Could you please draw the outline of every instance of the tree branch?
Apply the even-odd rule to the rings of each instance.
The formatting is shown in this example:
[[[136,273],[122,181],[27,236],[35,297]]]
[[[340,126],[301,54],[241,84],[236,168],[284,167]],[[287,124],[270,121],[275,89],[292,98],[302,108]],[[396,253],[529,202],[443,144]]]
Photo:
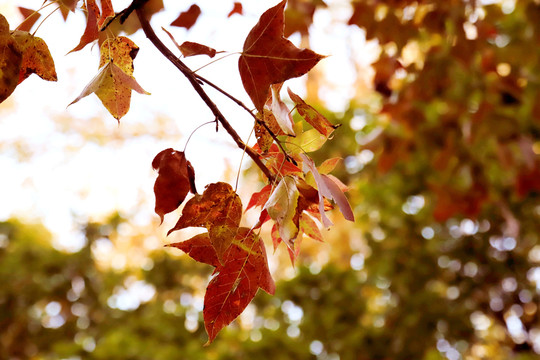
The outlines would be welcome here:
[[[248,112],[254,119],[258,123],[264,127],[278,146],[288,161],[292,162],[295,166],[298,163],[291,157],[288,154],[283,147],[281,142],[274,133],[265,122],[257,117],[244,103],[221,88],[200,75],[194,73],[196,78],[212,87],[216,90],[224,95],[234,102],[239,106]]]
[[[245,144],[240,137],[221,112],[213,101],[209,97],[204,90],[201,85],[202,80],[198,79],[197,75],[190,69],[164,45],[154,32],[149,22],[146,18],[141,8],[137,8],[136,12],[142,28],[146,36],[153,44],[189,81],[194,89],[209,108],[219,122],[232,138],[240,149],[244,150],[260,169],[269,180],[273,182],[274,176],[261,160],[258,154]]]

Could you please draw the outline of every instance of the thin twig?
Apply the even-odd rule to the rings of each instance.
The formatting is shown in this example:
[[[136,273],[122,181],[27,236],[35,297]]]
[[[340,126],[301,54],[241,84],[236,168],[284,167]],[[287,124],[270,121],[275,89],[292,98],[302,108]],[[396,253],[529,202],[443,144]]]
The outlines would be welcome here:
[[[245,150],[248,155],[271,182],[275,177],[262,161],[258,154],[244,143],[241,138],[231,125],[226,119],[217,106],[209,97],[201,86],[201,80],[177,57],[162,43],[153,30],[142,9],[138,6],[136,12],[142,28],[146,36],[153,44],[188,80],[194,89],[216,117],[219,122],[232,138],[240,149]]]
[[[270,129],[266,123],[258,118],[244,103],[220,87],[211,82],[205,78],[197,74],[194,74],[196,78],[210,86],[227,97],[249,113],[255,120],[255,121],[263,126],[270,135],[285,156],[287,160],[291,162],[295,165],[297,165],[296,161],[292,157],[291,158],[283,147],[281,141],[277,137],[274,132]]]

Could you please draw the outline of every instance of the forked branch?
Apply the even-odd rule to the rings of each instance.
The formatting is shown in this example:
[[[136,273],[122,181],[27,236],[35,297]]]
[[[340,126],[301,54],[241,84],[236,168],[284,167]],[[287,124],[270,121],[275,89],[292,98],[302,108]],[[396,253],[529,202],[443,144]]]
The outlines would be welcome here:
[[[146,36],[152,43],[188,80],[194,89],[209,108],[222,126],[233,139],[239,148],[245,151],[247,154],[261,170],[271,182],[275,177],[262,161],[257,153],[243,142],[241,138],[215,104],[210,98],[204,90],[201,85],[202,80],[188,67],[165,46],[157,36],[153,30],[141,7],[136,7],[136,13]]]

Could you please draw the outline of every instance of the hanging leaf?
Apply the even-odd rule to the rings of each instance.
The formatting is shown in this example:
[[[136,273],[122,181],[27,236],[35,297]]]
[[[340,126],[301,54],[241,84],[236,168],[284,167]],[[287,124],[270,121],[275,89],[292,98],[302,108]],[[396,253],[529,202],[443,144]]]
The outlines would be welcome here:
[[[196,22],[201,13],[201,10],[199,6],[193,3],[187,11],[181,13],[170,25],[172,26],[183,27],[189,30]]]
[[[49,81],[57,81],[57,76],[55,68],[54,61],[44,40],[38,37],[36,37],[27,32],[19,31],[18,30],[13,32],[12,37],[18,45],[19,49],[23,54],[19,76],[19,84],[29,76],[34,73],[43,79]]]
[[[269,216],[277,223],[281,239],[286,242],[288,246],[294,249],[294,240],[298,233],[298,222],[295,223],[294,218],[296,214],[299,192],[297,188],[295,179],[289,176],[283,177],[278,185],[273,191],[264,207],[268,212]]]
[[[296,109],[302,118],[316,129],[318,132],[327,137],[329,137],[332,133],[340,125],[334,125],[328,121],[325,117],[312,107],[304,102],[299,96],[294,93],[288,87],[288,93],[291,99],[296,105]]]
[[[210,281],[205,295],[203,312],[205,327],[209,337],[208,344],[214,340],[220,330],[229,324],[242,313],[260,288],[270,294],[275,294],[275,285],[268,268],[265,248],[261,238],[246,228],[240,228],[231,245],[224,255],[224,263],[216,268],[217,275]]]
[[[19,74],[21,70],[21,66],[23,55],[17,43],[10,34],[8,22],[2,14],[0,14],[0,103],[4,101],[16,88],[19,82]]]
[[[268,96],[270,85],[283,82],[288,79],[303,75],[316,65],[324,56],[318,54],[308,49],[300,49],[283,36],[284,22],[284,9],[287,1],[285,0],[263,13],[258,22],[249,33],[245,41],[242,54],[239,59],[239,70],[243,85],[258,111],[261,112]]]
[[[87,0],[86,5],[87,15],[86,26],[83,34],[78,45],[67,54],[78,51],[82,49],[87,45],[98,39],[99,35],[99,31],[97,22],[100,12],[95,0]]]
[[[324,197],[334,200],[340,208],[341,213],[343,214],[344,218],[350,221],[354,221],[354,215],[349,203],[345,196],[336,183],[328,176],[324,174],[320,174],[317,169],[313,160],[304,154],[301,154],[300,156],[308,170],[312,173],[318,188],[319,198],[319,210],[324,226],[327,227],[333,225],[326,215],[324,205]]]
[[[141,94],[145,94],[149,95],[137,82],[133,77],[128,75],[112,62],[109,62],[94,78],[83,90],[79,96],[73,101],[69,105],[73,104],[94,92],[102,102],[105,107],[111,114],[114,118],[118,120],[128,112],[130,107],[131,91],[134,90]]]
[[[112,116],[118,120],[122,117],[129,111],[131,98],[131,91],[134,90],[142,94],[149,94],[140,86],[132,75],[134,70],[133,61],[139,49],[131,40],[125,37],[118,37],[106,40],[102,45],[100,51],[100,71],[75,100],[69,104],[69,106],[92,93],[95,93]]]
[[[281,99],[279,95],[279,90],[281,87],[281,85],[275,85],[275,84],[271,86],[271,98],[272,96],[271,106],[272,112],[277,122],[284,133],[291,136],[295,136],[295,132],[293,128],[294,124],[292,117],[288,108],[284,102]]]
[[[188,201],[184,207],[182,215],[175,226],[168,233],[187,227],[204,227],[208,229],[209,237],[212,244],[220,261],[224,261],[224,254],[237,234],[242,215],[242,204],[240,199],[229,184],[221,182],[208,185],[202,195],[197,195]]]
[[[152,167],[158,171],[158,176],[155,182],[154,191],[156,199],[155,211],[160,217],[162,223],[165,215],[173,211],[179,207],[189,192],[196,193],[196,189],[194,183],[194,171],[189,161],[187,161],[183,152],[168,148],[157,154],[152,162]]]
[[[223,182],[219,182],[208,185],[202,195],[196,195],[187,202],[177,223],[168,233],[188,227],[204,227],[209,228],[215,225],[227,225],[231,227],[238,227],[242,216],[242,204],[240,199],[229,184]]]

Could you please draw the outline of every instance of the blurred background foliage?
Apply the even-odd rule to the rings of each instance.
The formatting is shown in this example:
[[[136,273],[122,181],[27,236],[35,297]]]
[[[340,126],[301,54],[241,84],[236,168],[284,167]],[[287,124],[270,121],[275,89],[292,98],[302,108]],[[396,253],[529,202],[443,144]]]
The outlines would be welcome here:
[[[302,359],[363,360],[392,359],[537,359],[540,355],[540,201],[540,2],[532,0],[514,1],[451,0],[447,1],[329,1],[289,0],[287,33],[300,33],[303,43],[309,44],[309,26],[320,10],[335,7],[348,12],[348,30],[365,32],[365,38],[378,44],[379,56],[367,71],[371,75],[367,87],[360,84],[365,74],[353,73],[359,83],[345,111],[325,114],[332,122],[344,124],[315,158],[317,163],[338,155],[345,160],[336,175],[351,187],[348,194],[358,221],[352,225],[335,217],[336,226],[326,235],[327,245],[305,239],[296,267],[290,267],[285,250],[279,249],[271,259],[278,284],[275,297],[260,292],[251,306],[207,348],[201,346],[206,340],[202,322],[202,295],[212,269],[189,260],[174,249],[158,249],[142,255],[135,265],[113,267],[102,256],[119,251],[123,238],[134,247],[144,241],[144,235],[120,231],[128,220],[117,214],[99,223],[80,223],[86,245],[76,253],[65,253],[52,248],[46,228],[12,219],[0,224],[0,358],[4,359]],[[324,108],[324,75],[313,73],[307,79],[308,102],[320,109]]]

